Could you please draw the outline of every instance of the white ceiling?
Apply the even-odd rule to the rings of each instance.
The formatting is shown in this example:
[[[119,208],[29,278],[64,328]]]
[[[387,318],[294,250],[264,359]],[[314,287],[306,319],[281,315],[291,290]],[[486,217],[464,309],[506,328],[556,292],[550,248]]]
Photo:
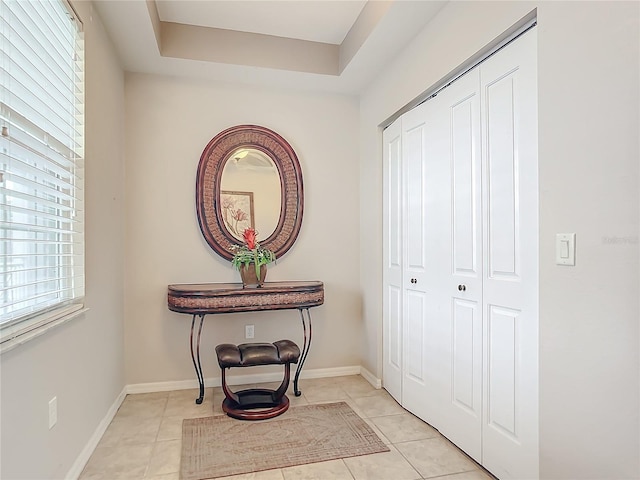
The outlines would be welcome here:
[[[375,76],[437,13],[448,0],[177,0],[95,0],[94,4],[116,49],[126,71],[147,73],[296,89],[359,94]]]

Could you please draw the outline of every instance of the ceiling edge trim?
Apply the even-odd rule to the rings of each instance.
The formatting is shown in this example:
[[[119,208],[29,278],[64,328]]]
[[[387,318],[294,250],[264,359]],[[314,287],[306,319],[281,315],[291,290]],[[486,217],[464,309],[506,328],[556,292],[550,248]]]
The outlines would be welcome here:
[[[145,0],[160,56],[166,57],[285,70],[339,76],[349,64],[389,10],[395,0],[386,0],[367,3],[340,45],[331,44],[246,32],[161,21],[155,0]]]
[[[393,0],[386,0],[382,1],[368,1],[362,10],[340,46],[339,68],[341,74],[365,43],[365,42],[380,23],[383,17],[387,14],[393,3]]]
[[[151,22],[156,41],[159,53],[162,49],[161,34],[161,22],[157,8],[156,1],[154,0],[146,0],[146,4]]]

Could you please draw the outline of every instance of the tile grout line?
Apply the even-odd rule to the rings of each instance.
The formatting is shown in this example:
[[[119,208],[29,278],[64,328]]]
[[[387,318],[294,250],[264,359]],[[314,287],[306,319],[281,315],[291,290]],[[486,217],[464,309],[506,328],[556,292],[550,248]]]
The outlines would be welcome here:
[[[421,480],[424,478],[422,474],[416,466],[405,456],[401,450],[396,447],[396,443],[392,443],[392,444],[394,448],[400,455],[411,467],[419,476]],[[399,443],[405,443],[403,442],[396,442]]]
[[[453,472],[446,474],[426,477],[422,475],[418,469],[404,454],[401,450],[396,448],[397,450],[406,460],[420,475],[422,479],[428,479],[428,480],[440,478],[472,472],[479,471],[484,472],[480,464],[479,464],[460,449],[447,438],[438,431],[438,437],[432,437],[420,440],[408,440],[410,441],[397,442],[397,444],[403,444],[415,442],[421,442],[427,440],[444,440],[449,445],[459,452],[464,454],[465,458],[475,465],[475,467],[469,470],[465,470],[458,472]],[[394,447],[397,445],[394,442]]]
[[[356,480],[356,478],[354,472],[350,469],[348,464],[347,463],[343,457],[341,460],[347,469],[352,479],[352,480]]]

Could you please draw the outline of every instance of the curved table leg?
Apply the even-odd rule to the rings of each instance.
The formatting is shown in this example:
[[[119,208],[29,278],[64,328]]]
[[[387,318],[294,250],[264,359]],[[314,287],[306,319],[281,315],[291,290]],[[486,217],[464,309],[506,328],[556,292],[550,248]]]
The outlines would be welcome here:
[[[312,335],[312,331],[311,316],[308,308],[300,308],[299,310],[302,322],[304,335],[303,346],[300,358],[294,378],[294,392],[295,396],[300,396],[301,392],[298,388],[298,383],[299,377],[308,354],[311,343]],[[304,312],[306,312],[306,319],[304,313]],[[308,330],[308,338],[307,335],[307,328]]]
[[[201,334],[203,326],[205,314],[194,314],[192,319],[190,339],[190,345],[192,361],[195,369],[199,384],[199,396],[195,401],[196,404],[202,404],[204,397],[204,381],[200,358],[200,344]],[[194,343],[194,331],[196,316],[200,316],[200,321],[197,338]],[[194,356],[194,354],[194,345],[195,343],[196,351]]]

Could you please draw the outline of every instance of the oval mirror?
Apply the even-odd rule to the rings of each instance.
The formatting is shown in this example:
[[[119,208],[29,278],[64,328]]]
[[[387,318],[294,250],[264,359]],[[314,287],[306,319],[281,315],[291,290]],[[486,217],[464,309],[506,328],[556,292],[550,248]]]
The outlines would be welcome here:
[[[199,225],[205,239],[214,251],[229,260],[233,258],[232,246],[242,243],[242,233],[246,227],[254,227],[258,234],[258,243],[269,249],[279,258],[290,249],[299,234],[303,211],[303,186],[301,169],[295,152],[286,140],[276,133],[264,127],[252,125],[240,125],[228,129],[215,136],[204,149],[199,162],[196,183],[196,206]]]

